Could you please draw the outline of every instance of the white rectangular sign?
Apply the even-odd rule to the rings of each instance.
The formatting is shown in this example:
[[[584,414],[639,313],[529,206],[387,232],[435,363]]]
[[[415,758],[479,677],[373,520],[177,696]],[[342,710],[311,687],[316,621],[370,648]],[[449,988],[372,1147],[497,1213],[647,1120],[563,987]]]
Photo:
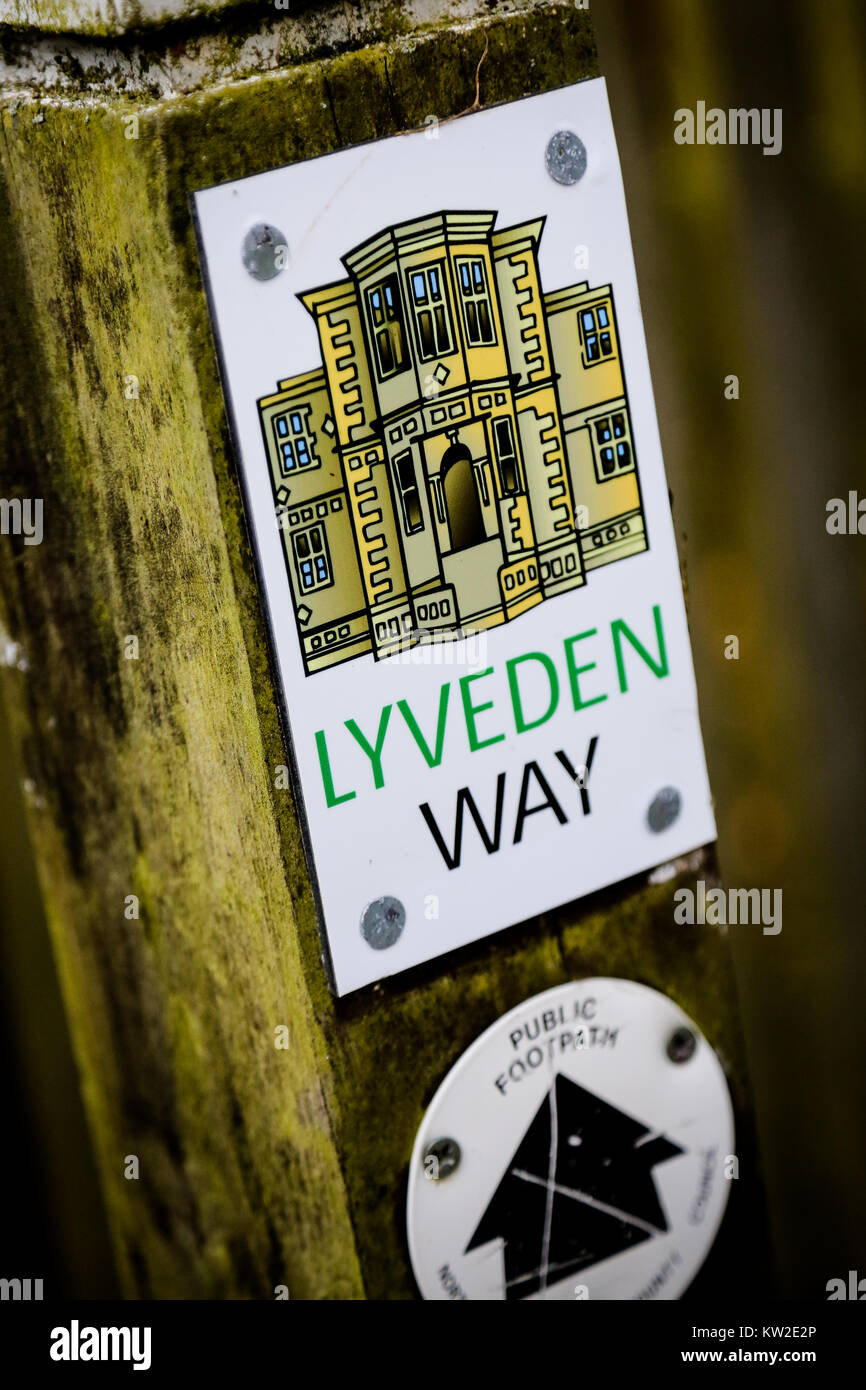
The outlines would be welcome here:
[[[598,79],[425,128],[199,192],[195,204],[202,257],[299,778],[310,858],[336,989],[345,994],[660,863],[715,838],[680,576],[656,421],[620,171],[603,79]]]

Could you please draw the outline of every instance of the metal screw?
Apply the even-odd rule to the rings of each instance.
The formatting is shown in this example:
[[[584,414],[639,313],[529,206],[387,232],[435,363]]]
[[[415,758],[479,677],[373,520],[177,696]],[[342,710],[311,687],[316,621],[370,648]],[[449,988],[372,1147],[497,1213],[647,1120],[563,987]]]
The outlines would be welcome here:
[[[674,787],[664,787],[654,796],[647,813],[647,819],[650,829],[654,832],[658,833],[668,828],[679,816],[681,809],[681,798],[679,793]]]
[[[404,906],[395,898],[386,896],[370,902],[364,910],[361,920],[361,932],[364,938],[373,949],[381,950],[391,947],[400,937],[405,926],[406,916]]]
[[[680,1026],[672,1034],[667,1045],[667,1055],[672,1062],[679,1064],[687,1062],[695,1053],[697,1046],[697,1039],[693,1031],[685,1026]]]
[[[430,1144],[425,1151],[423,1160],[425,1175],[430,1181],[440,1181],[451,1175],[459,1165],[461,1158],[461,1151],[458,1143],[454,1139],[445,1137],[437,1140]]]
[[[559,130],[552,136],[547,145],[545,153],[545,165],[548,172],[554,180],[563,185],[572,185],[582,178],[587,169],[587,151],[582,141],[574,132],[567,130]]]
[[[256,279],[265,281],[275,277],[284,269],[288,261],[289,251],[285,236],[276,228],[270,224],[259,223],[250,228],[244,238],[242,252],[243,263],[248,272]]]

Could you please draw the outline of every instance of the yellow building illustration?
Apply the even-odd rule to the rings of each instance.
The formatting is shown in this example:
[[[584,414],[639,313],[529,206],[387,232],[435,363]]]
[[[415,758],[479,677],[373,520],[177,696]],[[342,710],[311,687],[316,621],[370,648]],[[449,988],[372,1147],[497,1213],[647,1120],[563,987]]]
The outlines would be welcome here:
[[[323,367],[280,382],[277,391],[258,402],[306,674],[370,653],[379,660],[415,642],[454,638],[511,620],[548,598],[583,585],[591,569],[646,549],[647,543],[611,287],[590,288],[587,282],[546,294],[540,284],[538,253],[544,218],[494,232],[495,212],[441,212],[384,229],[342,257],[348,277],[299,296],[317,324]]]

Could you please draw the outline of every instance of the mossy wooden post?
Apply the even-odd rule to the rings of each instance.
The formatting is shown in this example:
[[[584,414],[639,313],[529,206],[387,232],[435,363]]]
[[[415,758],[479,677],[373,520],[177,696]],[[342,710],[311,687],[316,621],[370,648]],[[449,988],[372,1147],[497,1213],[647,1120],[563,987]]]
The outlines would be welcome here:
[[[480,54],[479,101],[487,105],[595,75],[598,66],[588,11],[536,0],[502,12],[465,0],[456,25],[449,5],[431,0],[409,19],[400,4],[258,12],[210,1],[201,20],[183,20],[183,3],[130,5],[110,29],[86,0],[3,6],[23,32],[10,34],[0,153],[3,377],[1,495],[43,498],[44,543],[30,547],[4,537],[0,553],[5,631],[26,659],[2,675],[22,776],[29,781],[30,829],[123,1286],[131,1297],[272,1297],[280,1284],[295,1298],[412,1298],[403,1216],[409,1150],[426,1105],[452,1062],[493,1019],[529,995],[578,975],[625,975],[667,992],[694,1017],[725,1059],[738,1115],[741,1178],[704,1280],[722,1282],[753,1218],[754,1160],[728,950],[720,935],[673,924],[672,893],[682,876],[713,875],[712,856],[700,854],[663,885],[633,882],[339,1002],[328,993],[292,796],[275,775],[285,759],[261,610],[217,375],[188,205],[189,191],[453,115],[473,105]],[[23,29],[28,23],[70,31],[61,41]],[[123,1176],[128,1155],[139,1158],[139,1181]]]

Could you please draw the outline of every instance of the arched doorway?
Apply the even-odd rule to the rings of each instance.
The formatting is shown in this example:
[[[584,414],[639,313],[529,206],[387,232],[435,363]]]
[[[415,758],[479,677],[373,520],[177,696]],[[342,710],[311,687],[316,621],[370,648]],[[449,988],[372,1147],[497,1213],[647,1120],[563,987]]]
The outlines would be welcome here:
[[[450,534],[452,551],[464,550],[482,542],[486,539],[482,511],[475,480],[470,451],[465,445],[455,443],[450,446],[443,456],[440,473]]]

